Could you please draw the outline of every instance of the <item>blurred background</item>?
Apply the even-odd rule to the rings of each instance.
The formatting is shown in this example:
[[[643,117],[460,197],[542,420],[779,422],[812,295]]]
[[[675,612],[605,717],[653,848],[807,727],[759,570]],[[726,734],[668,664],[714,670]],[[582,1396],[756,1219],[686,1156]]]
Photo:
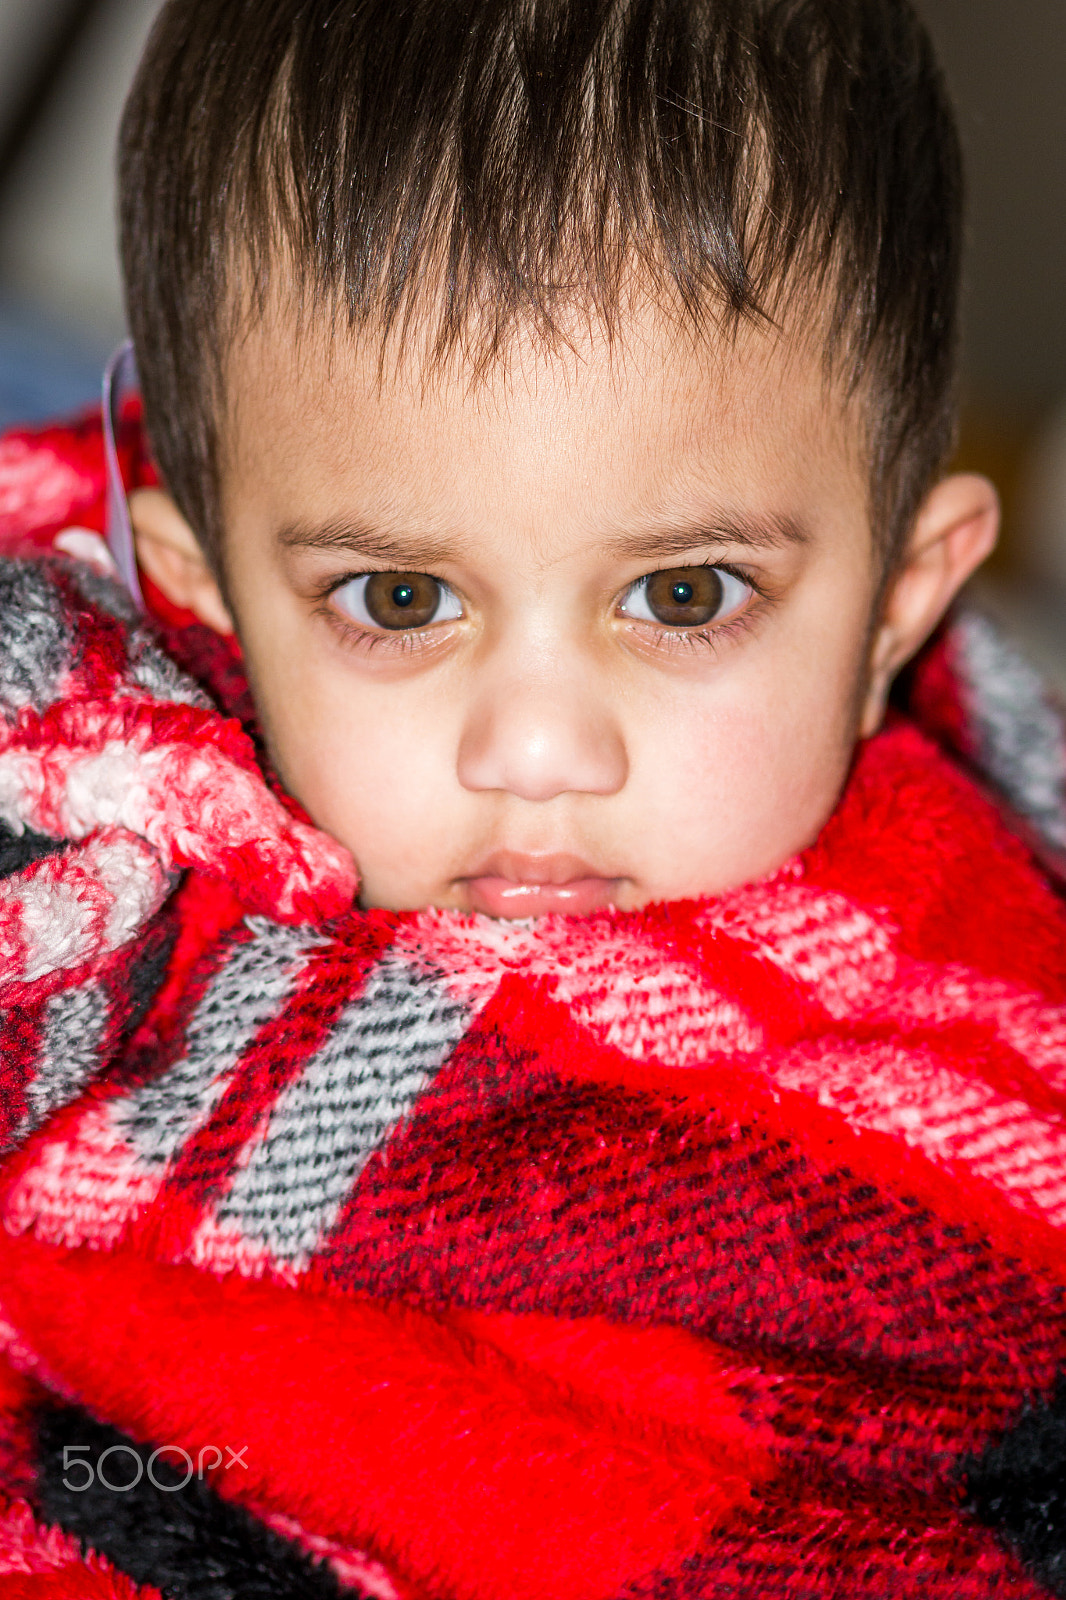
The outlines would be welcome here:
[[[1066,687],[1066,0],[916,0],[936,39],[958,109],[968,158],[970,211],[965,333],[965,418],[958,464],[988,472],[1000,487],[1006,513],[1002,548],[979,585],[982,600],[1019,636],[1033,659]],[[0,0],[0,426],[66,411],[95,397],[101,364],[122,333],[123,319],[114,244],[112,150],[123,95],[160,0]]]

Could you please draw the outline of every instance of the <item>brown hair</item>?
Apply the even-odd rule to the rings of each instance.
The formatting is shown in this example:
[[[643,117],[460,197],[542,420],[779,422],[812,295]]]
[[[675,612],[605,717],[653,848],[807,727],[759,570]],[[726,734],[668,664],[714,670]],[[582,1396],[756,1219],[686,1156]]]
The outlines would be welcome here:
[[[610,321],[634,264],[694,319],[776,316],[793,291],[814,286],[828,310],[826,353],[866,396],[874,524],[886,550],[896,547],[952,443],[961,214],[961,166],[953,116],[928,38],[906,0],[167,0],[157,20],[127,104],[120,137],[121,236],[129,321],[140,370],[148,428],[164,479],[213,560],[219,561],[218,467],[226,350],[239,310],[262,308],[277,261],[289,257],[299,304],[386,333],[434,298],[440,351],[476,332],[484,359],[520,318],[553,335],[553,309],[580,299]]]

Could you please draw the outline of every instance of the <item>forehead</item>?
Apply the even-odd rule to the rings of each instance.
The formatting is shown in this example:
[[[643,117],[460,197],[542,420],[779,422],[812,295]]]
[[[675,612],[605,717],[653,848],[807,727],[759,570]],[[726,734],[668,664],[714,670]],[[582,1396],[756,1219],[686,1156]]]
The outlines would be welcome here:
[[[429,531],[557,518],[561,526],[691,516],[699,500],[781,516],[865,513],[867,494],[862,407],[827,372],[814,325],[788,332],[745,324],[730,332],[692,326],[647,304],[630,312],[611,328],[575,315],[552,342],[519,328],[491,361],[458,346],[439,358],[419,334],[389,341],[272,311],[249,327],[228,365],[223,484],[224,520],[325,521],[371,511],[422,524]]]

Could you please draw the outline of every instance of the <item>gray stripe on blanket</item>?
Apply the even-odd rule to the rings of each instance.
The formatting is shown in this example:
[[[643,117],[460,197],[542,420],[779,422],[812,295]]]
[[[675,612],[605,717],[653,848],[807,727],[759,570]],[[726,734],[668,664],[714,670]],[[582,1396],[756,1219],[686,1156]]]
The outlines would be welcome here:
[[[25,1086],[26,1112],[13,1136],[16,1143],[38,1127],[52,1111],[72,1101],[101,1065],[101,1050],[110,1016],[107,996],[99,984],[91,983],[58,992],[45,1001],[40,1014],[40,1045],[34,1072]]]
[[[440,980],[390,952],[371,973],[361,995],[339,1015],[330,1039],[309,1058],[302,1073],[279,1096],[262,1139],[255,1144],[216,1213],[218,1225],[237,1225],[246,1237],[264,1244],[279,1261],[294,1263],[307,1259],[331,1228],[366,1161],[435,1076],[465,1032],[469,1013]]]
[[[74,663],[74,635],[60,595],[41,568],[30,562],[4,559],[0,561],[0,638],[4,639],[0,659],[0,710],[19,711],[29,707],[41,712],[57,699],[64,677]]]
[[[289,998],[309,955],[323,942],[305,929],[287,928],[249,918],[249,925],[261,935],[234,947],[212,979],[187,1026],[184,1055],[161,1076],[113,1102],[112,1119],[118,1131],[146,1161],[154,1164],[168,1161],[209,1118],[224,1091],[234,1068],[251,1046],[261,1028],[277,1016]]]
[[[958,625],[971,710],[980,742],[980,764],[1009,801],[1052,844],[1066,849],[1066,741],[1061,714],[1048,700],[1043,679],[983,615],[971,613],[961,618]]]

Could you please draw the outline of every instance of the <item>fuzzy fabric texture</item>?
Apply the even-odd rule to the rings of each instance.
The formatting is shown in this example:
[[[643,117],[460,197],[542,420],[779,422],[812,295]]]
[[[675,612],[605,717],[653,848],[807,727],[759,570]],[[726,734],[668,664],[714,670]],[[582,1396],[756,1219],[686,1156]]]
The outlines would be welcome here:
[[[0,1593],[216,1600],[350,1592],[390,1600],[604,1600],[1066,1594],[1066,1127],[1066,914],[1060,892],[1066,831],[1066,746],[1061,715],[1036,678],[981,618],[961,615],[907,675],[904,713],[861,750],[838,810],[815,845],[768,879],[711,900],[539,923],[353,910],[354,868],[260,773],[239,661],[160,604],[159,627],[140,626],[104,576],[54,550],[93,555],[100,504],[69,488],[94,472],[93,423],[0,444],[0,530],[39,549],[0,568]]]

